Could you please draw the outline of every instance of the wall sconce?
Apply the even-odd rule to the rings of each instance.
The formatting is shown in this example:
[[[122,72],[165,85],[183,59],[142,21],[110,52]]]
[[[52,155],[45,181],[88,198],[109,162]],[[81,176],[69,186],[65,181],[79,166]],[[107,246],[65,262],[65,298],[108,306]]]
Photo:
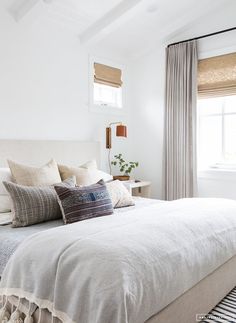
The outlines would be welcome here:
[[[111,175],[111,168],[110,155],[110,151],[112,147],[112,125],[117,125],[116,128],[116,136],[119,137],[127,137],[127,127],[120,122],[114,122],[109,124],[109,127],[106,128],[106,148],[109,149],[108,158],[110,173]]]

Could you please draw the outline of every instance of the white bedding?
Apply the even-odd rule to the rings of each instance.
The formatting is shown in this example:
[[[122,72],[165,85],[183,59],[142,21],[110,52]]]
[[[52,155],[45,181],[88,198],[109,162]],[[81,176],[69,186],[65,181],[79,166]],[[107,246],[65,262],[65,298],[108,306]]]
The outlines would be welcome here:
[[[117,214],[129,211],[135,209],[146,207],[146,206],[158,203],[162,203],[163,201],[152,199],[143,198],[139,197],[133,197],[135,204],[134,206],[118,208],[114,210],[114,213]],[[10,224],[12,221],[12,216],[13,218],[12,212],[0,212],[0,226]]]
[[[11,224],[12,220],[12,213],[11,212],[7,213],[0,213],[0,277],[1,277],[3,270],[7,263],[10,257],[14,252],[19,245],[28,237],[33,234],[39,232],[63,225],[62,220],[50,221],[27,227],[16,228],[12,228],[10,224]],[[146,199],[138,197],[135,197],[135,206],[120,208],[114,210],[115,214],[119,214],[126,213],[134,209],[143,208],[150,205],[162,202],[157,200],[151,199]]]
[[[236,201],[219,199],[186,199],[156,204],[137,210],[133,210],[123,214],[93,219],[45,231],[30,237],[21,244],[9,261],[3,275],[0,290],[0,295],[12,295],[24,297],[41,308],[46,308],[64,322],[101,323],[142,323],[158,312],[236,254]]]

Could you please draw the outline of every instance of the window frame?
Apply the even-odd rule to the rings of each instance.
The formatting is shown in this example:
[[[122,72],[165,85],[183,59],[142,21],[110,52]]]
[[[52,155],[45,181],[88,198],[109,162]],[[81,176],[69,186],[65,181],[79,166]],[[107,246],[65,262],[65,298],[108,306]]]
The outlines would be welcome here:
[[[126,88],[125,73],[123,64],[118,63],[105,58],[98,57],[94,56],[89,56],[89,110],[92,112],[108,114],[122,115],[125,111],[126,93]],[[122,78],[123,84],[121,88],[122,88],[122,97],[121,99],[122,105],[121,107],[117,107],[110,105],[95,104],[94,101],[94,64],[95,62],[113,67],[118,68],[122,70]]]

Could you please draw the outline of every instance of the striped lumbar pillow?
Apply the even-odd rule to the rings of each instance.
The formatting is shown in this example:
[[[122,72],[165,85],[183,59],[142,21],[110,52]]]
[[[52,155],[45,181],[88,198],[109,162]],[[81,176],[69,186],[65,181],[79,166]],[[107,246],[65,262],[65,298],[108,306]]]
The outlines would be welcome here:
[[[12,224],[13,227],[20,227],[27,226],[38,223],[56,219],[63,218],[57,200],[57,195],[55,191],[53,186],[43,186],[39,187],[19,185],[11,182],[4,182],[3,183],[11,197],[13,207],[12,208],[13,217]],[[55,185],[59,187],[75,187],[75,178],[73,177]]]
[[[105,184],[103,180],[101,180],[97,183],[89,186],[68,188],[59,186],[54,186],[58,196],[58,201],[60,205],[64,220],[66,224],[101,216],[110,215],[113,213],[113,209],[111,200],[107,189]]]

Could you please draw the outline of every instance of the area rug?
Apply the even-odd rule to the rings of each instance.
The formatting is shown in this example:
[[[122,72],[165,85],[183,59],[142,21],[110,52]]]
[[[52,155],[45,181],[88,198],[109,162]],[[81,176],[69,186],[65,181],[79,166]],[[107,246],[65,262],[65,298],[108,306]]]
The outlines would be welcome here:
[[[236,323],[236,286],[220,303],[216,305],[214,309],[207,315],[203,318],[202,323]]]

